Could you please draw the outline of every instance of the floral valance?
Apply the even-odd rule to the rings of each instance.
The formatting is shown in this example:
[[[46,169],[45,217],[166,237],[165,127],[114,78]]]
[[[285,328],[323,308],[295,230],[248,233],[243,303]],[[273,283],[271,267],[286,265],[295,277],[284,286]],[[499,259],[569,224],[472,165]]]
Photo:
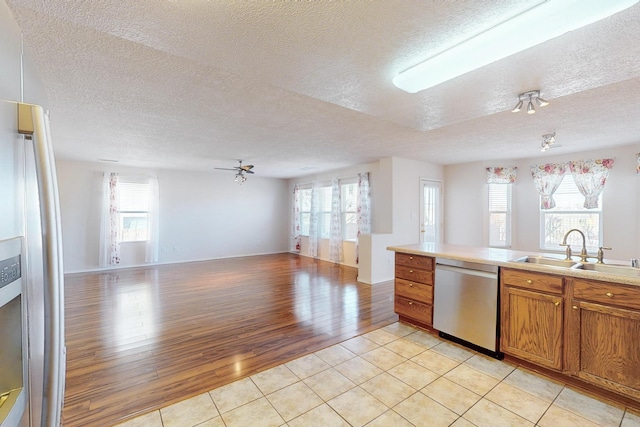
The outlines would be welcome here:
[[[640,174],[640,153],[638,153],[637,156],[636,171],[639,176]]]
[[[541,165],[532,166],[531,171],[535,186],[541,197],[541,209],[551,209],[556,206],[553,198],[553,194],[562,182],[565,172],[569,169],[579,191],[585,198],[584,207],[590,209],[598,207],[598,198],[603,189],[612,167],[614,163],[614,159],[599,159],[595,160],[589,160],[573,161],[566,163],[552,163]]]
[[[487,183],[492,184],[506,184],[515,183],[517,176],[517,167],[486,167]]]

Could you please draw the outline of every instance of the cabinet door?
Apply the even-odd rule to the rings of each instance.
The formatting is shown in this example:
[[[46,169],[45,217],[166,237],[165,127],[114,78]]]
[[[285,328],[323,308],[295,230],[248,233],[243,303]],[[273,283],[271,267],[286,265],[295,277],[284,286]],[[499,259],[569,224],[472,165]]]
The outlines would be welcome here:
[[[587,381],[636,398],[640,400],[640,311],[630,310],[605,305],[579,301],[574,300],[571,307],[568,324],[570,332],[569,344],[572,350],[569,355],[568,360],[572,374]]]
[[[562,369],[563,297],[503,286],[502,290],[501,315],[501,351],[508,354],[554,369]]]

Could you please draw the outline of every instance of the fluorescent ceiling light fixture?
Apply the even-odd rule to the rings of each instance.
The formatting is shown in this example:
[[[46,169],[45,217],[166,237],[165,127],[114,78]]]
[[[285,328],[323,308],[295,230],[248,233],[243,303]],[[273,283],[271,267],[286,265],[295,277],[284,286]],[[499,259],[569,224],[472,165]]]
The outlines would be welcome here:
[[[562,35],[570,31],[589,25],[635,5],[640,0],[546,0],[456,45],[397,75],[393,80],[394,85],[408,93],[416,93],[492,63]]]

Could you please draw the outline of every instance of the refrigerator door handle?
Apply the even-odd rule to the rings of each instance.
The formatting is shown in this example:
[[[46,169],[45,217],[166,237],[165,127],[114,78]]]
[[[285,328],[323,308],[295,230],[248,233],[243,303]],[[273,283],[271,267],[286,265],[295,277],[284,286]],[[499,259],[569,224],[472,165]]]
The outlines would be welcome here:
[[[64,321],[64,284],[60,213],[56,173],[48,119],[41,106],[22,103],[18,103],[18,131],[33,141],[36,172],[39,192],[43,246],[44,274],[45,326],[44,391],[42,413],[42,426],[59,426],[61,421],[61,411],[64,393],[65,373]]]

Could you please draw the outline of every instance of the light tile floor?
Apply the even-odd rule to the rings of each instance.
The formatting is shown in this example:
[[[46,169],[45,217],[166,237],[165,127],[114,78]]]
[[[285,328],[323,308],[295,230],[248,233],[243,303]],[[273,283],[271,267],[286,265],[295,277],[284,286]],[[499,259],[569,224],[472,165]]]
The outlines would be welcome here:
[[[478,427],[520,426],[561,427],[575,426],[640,427],[640,412],[606,403],[525,370],[480,354],[404,324],[398,322],[211,391],[123,423],[118,427],[259,427],[263,426],[314,427],[366,426],[371,427],[433,426]]]

